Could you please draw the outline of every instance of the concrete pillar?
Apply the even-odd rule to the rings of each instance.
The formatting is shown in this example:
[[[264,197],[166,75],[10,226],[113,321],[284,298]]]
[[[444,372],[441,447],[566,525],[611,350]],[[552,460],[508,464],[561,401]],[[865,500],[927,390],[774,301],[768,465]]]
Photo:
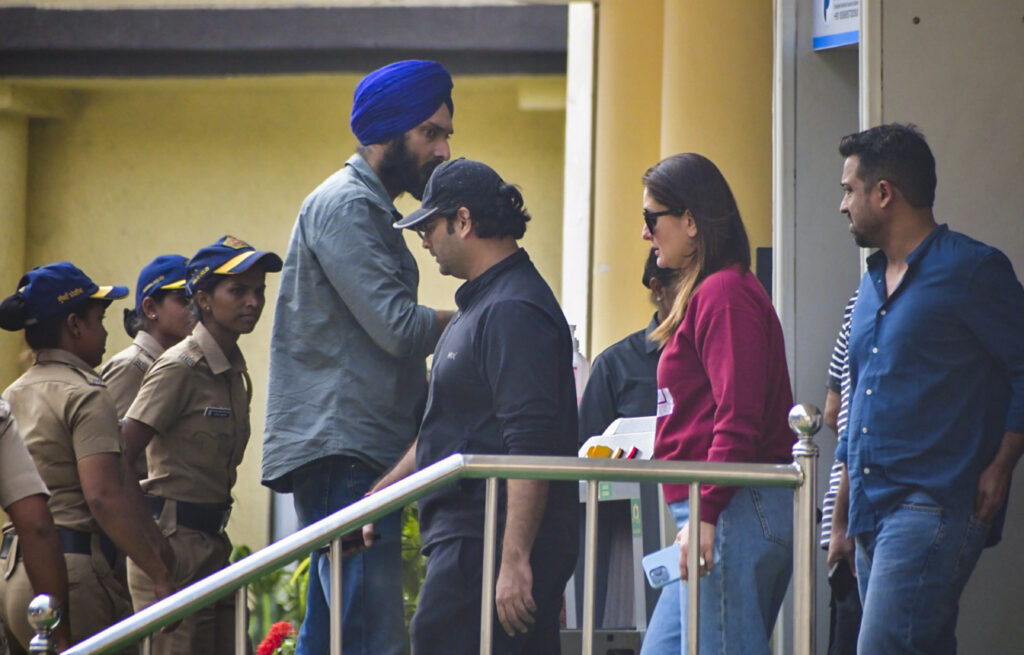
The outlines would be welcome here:
[[[9,84],[0,84],[0,245],[3,249],[0,259],[0,300],[14,292],[17,284],[26,267],[27,188],[29,159],[29,119],[34,118],[66,118],[73,114],[76,102],[69,92],[39,89],[27,89]],[[26,347],[22,333],[11,333],[0,329],[0,389],[4,388],[19,375],[18,358]]]
[[[702,2],[695,0],[664,0],[664,41],[661,138],[661,156],[690,151],[706,155],[722,170],[735,195],[753,247],[771,245],[772,122],[773,4],[771,0],[754,0],[742,3]]]
[[[599,4],[596,102],[592,303],[591,322],[591,358],[606,347],[630,333],[646,326],[654,310],[640,279],[650,244],[641,240],[642,173],[659,159],[662,109],[662,40],[663,0],[613,0]]]

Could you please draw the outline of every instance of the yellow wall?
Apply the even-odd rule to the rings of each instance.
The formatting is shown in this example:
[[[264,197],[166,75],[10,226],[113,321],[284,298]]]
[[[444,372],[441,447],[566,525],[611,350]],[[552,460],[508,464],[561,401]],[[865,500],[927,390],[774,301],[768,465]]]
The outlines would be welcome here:
[[[25,267],[70,258],[100,283],[134,284],[138,269],[158,253],[177,252],[187,255],[228,232],[284,255],[297,210],[304,197],[352,153],[356,143],[347,126],[351,97],[358,75],[145,81],[66,81],[47,84],[76,89],[79,112],[73,119],[31,122],[29,133],[28,222]],[[507,77],[456,78],[454,91],[456,135],[452,139],[453,154],[478,158],[494,166],[507,180],[520,184],[533,217],[524,243],[555,291],[559,289],[564,114],[556,102],[542,110],[520,110],[518,99],[537,89],[564,88],[564,77],[547,78]],[[267,538],[268,492],[259,483],[262,426],[265,406],[269,335],[278,279],[270,275],[267,309],[255,332],[240,342],[249,364],[255,388],[252,412],[253,435],[235,490],[237,503],[229,530],[236,542],[261,547]],[[439,277],[434,262],[411,240],[421,266],[421,301],[450,308],[456,281]],[[121,302],[108,313],[108,357],[130,342],[120,326]],[[18,280],[5,268],[0,290],[10,294]],[[407,211],[415,204],[405,199],[398,207]]]
[[[0,288],[0,299],[12,292],[24,270],[27,157],[28,117],[0,112],[0,184],[0,241],[4,250],[0,262],[0,278],[6,286]],[[17,355],[23,348],[23,339],[18,335],[0,330],[0,380],[9,380],[18,374]]]
[[[696,151],[709,157],[720,167],[735,193],[753,248],[771,245],[771,157],[772,3],[768,0],[740,4],[686,0],[606,0],[599,5],[595,166],[594,265],[592,294],[591,357],[629,333],[646,325],[653,311],[639,279],[649,245],[640,241],[641,177],[646,168],[664,157],[684,151]]]
[[[590,351],[592,356],[628,334],[646,326],[654,310],[641,279],[650,244],[641,239],[642,173],[660,157],[662,77],[662,0],[643,0],[638,3],[615,0],[599,5],[596,107],[593,254],[593,274]]]
[[[663,157],[686,151],[702,153],[716,163],[728,181],[736,198],[753,247],[771,246],[771,140],[773,49],[773,3],[769,0],[736,3],[665,0],[665,31],[661,150]]]

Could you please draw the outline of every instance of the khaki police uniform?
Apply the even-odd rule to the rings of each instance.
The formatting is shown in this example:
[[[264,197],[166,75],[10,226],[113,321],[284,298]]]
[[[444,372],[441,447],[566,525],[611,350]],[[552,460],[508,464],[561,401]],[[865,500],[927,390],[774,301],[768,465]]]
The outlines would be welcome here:
[[[147,448],[148,476],[141,483],[151,509],[176,556],[174,583],[181,589],[227,566],[232,545],[224,531],[231,503],[231,490],[250,435],[249,416],[251,385],[241,353],[237,348],[228,358],[201,322],[189,337],[166,351],[147,372],[140,390],[126,416],[150,427],[156,432]],[[153,655],[234,653],[234,594],[186,618],[178,628],[168,634],[153,634]],[[128,561],[128,581],[136,612],[156,602],[152,582],[140,568]]]
[[[116,579],[112,571],[117,552],[111,541],[102,533],[85,500],[78,473],[78,461],[92,455],[108,453],[122,454],[123,447],[114,404],[103,382],[93,369],[78,357],[64,350],[44,349],[37,352],[35,364],[4,391],[3,397],[10,405],[24,441],[43,481],[51,492],[48,504],[65,557],[68,573],[72,641],[77,642],[128,616],[131,609],[127,590]],[[11,631],[26,645],[33,635],[24,612],[34,594],[24,568],[18,559],[9,556],[5,563],[5,618]]]
[[[145,331],[140,330],[131,345],[115,355],[101,368],[100,374],[114,400],[118,417],[124,418],[141,386],[145,374],[158,357],[163,353],[164,348],[155,338]],[[145,455],[141,454],[133,465],[140,480],[148,475]]]
[[[0,507],[7,508],[15,502],[29,496],[39,494],[50,495],[40,476],[19,432],[6,401],[0,398]]]
[[[30,496],[40,494],[48,496],[48,492],[22,439],[6,402],[0,398],[0,506],[6,509],[16,502]],[[9,563],[13,566],[17,544],[17,538],[10,526],[4,532],[0,549],[0,570],[5,570]],[[0,617],[6,625],[5,583],[0,575]],[[0,631],[0,652],[7,652],[2,629]]]

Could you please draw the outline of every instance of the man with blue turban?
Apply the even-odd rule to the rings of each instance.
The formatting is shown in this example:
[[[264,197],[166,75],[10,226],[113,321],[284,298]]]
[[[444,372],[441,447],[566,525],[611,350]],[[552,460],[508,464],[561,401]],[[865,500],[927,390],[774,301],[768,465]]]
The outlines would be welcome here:
[[[263,483],[278,492],[292,492],[299,521],[306,526],[362,498],[376,480],[402,456],[417,434],[426,396],[426,359],[452,314],[417,304],[418,268],[402,236],[390,226],[401,217],[392,201],[406,191],[419,200],[433,169],[449,158],[453,108],[451,75],[440,64],[427,61],[401,61],[368,74],[356,87],[350,125],[360,144],[344,166],[311,193],[300,208],[284,264],[271,341],[270,374],[263,456]],[[375,522],[378,535],[371,549],[354,548],[343,560],[343,646],[345,655],[393,655],[408,651],[401,585],[401,519],[397,513]],[[300,631],[296,653],[307,655],[325,653],[328,640],[329,561],[323,553],[312,554],[306,618]]]

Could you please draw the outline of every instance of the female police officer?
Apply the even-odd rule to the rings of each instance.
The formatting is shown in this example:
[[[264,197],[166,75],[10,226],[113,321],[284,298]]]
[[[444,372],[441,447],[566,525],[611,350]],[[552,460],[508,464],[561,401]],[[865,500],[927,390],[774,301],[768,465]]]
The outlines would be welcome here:
[[[199,322],[190,337],[165,351],[150,369],[125,419],[124,431],[129,459],[146,449],[149,476],[141,483],[158,525],[169,538],[178,561],[174,582],[183,587],[226,567],[232,545],[224,532],[231,504],[231,490],[250,435],[249,416],[251,385],[237,339],[253,330],[265,305],[265,273],[281,271],[283,261],[274,253],[259,251],[230,235],[201,250],[189,261],[187,287]],[[186,618],[173,633],[153,636],[153,654],[234,653],[234,598],[233,594]],[[137,611],[156,601],[152,581],[143,568],[129,562],[128,579],[134,605]]]
[[[151,575],[160,596],[170,594],[171,549],[146,511],[137,483],[127,473],[114,403],[93,368],[101,362],[107,334],[101,322],[110,300],[127,296],[126,287],[100,287],[71,263],[62,262],[34,269],[22,277],[17,292],[0,303],[0,327],[12,331],[24,328],[27,343],[35,352],[35,364],[4,392],[34,461],[51,494],[48,502],[68,570],[71,637],[76,642],[102,629],[130,613],[128,594],[111,573],[118,547]],[[16,566],[5,588],[8,607],[27,607],[33,593],[23,566]],[[26,647],[32,635],[26,620],[13,620],[10,629]],[[24,609],[8,614],[15,619],[25,616]]]
[[[101,369],[100,374],[114,399],[118,417],[123,418],[139,390],[145,373],[164,350],[176,344],[189,335],[195,322],[189,309],[185,293],[187,259],[180,255],[160,255],[141,270],[137,283],[135,309],[124,309],[124,324],[126,331],[133,339],[132,344],[112,357]],[[144,455],[136,460],[134,467],[140,479],[145,478],[147,469]]]

